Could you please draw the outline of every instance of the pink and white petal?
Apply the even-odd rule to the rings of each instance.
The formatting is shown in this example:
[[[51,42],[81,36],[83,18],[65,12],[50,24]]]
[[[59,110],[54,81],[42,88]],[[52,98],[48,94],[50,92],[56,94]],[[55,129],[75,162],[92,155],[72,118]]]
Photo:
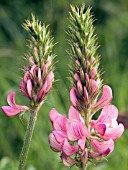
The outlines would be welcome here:
[[[73,120],[77,120],[84,123],[84,120],[81,116],[79,112],[78,112],[72,105],[69,109],[68,115],[69,119]]]
[[[101,137],[106,140],[111,139],[115,141],[117,139],[122,135],[124,131],[124,127],[123,124],[120,123],[117,127],[111,128],[107,128],[105,133],[104,136]]]
[[[32,97],[32,82],[30,78],[27,82],[27,89],[28,95],[31,100]]]
[[[104,85],[103,88],[102,95],[100,99],[94,104],[93,109],[98,110],[101,108],[102,108],[110,103],[112,99],[112,91],[110,87],[106,85]]]
[[[68,156],[70,156],[74,154],[78,151],[78,146],[74,146],[70,145],[67,139],[65,139],[63,145],[62,149],[63,153],[67,155]]]
[[[60,115],[54,107],[50,112],[49,114],[50,120],[53,122],[59,115],[60,117]]]
[[[20,113],[21,113],[21,110],[16,108],[13,108],[9,106],[3,106],[1,107],[3,112],[8,116],[11,117],[15,116]]]
[[[104,154],[102,153],[106,152],[106,150],[110,149],[110,152],[112,152],[114,148],[114,141],[111,139],[110,139],[106,141],[101,142],[96,139],[93,139],[91,140],[92,144],[93,148],[94,146],[95,151],[101,154]]]
[[[107,105],[109,106],[105,106],[102,111],[97,121],[97,123],[101,123],[111,125],[114,119],[115,120],[116,120],[118,115],[118,109],[113,105]]]
[[[95,128],[100,135],[104,135],[106,130],[106,125],[104,124],[98,123],[100,124],[96,124],[94,128]]]
[[[58,143],[54,135],[53,134],[52,132],[49,136],[49,143],[52,150],[56,152],[60,152],[62,149],[62,148],[61,144]]]
[[[13,91],[14,92],[10,92],[7,97],[7,101],[10,106],[14,108],[16,108],[15,97],[15,92]]]
[[[65,132],[58,130],[54,130],[53,133],[57,141],[57,142],[62,143],[64,140],[65,139],[67,138],[67,134]]]
[[[81,138],[82,137],[89,137],[89,133],[87,127],[82,122],[74,121],[70,123],[68,123],[67,130],[68,139],[72,141],[75,141]]]
[[[72,88],[70,91],[70,99],[73,106],[76,107],[78,102],[78,100],[76,94],[76,89],[77,88],[73,87]]]
[[[75,160],[76,159],[70,158],[72,157],[66,156],[63,152],[61,155],[61,158],[65,167],[70,167],[77,163]]]
[[[85,148],[86,137],[85,139],[84,137],[78,140],[78,145],[81,149],[83,152]]]
[[[56,130],[61,130],[66,132],[67,120],[66,115],[59,115],[53,122],[53,129]]]

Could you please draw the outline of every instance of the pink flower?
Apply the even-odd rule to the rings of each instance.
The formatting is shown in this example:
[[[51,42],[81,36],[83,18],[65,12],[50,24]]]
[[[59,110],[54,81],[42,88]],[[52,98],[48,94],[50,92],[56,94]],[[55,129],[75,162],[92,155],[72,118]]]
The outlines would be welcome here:
[[[27,106],[17,105],[15,102],[15,92],[11,92],[8,94],[7,101],[10,106],[2,106],[2,109],[5,114],[10,117],[12,117],[23,112],[24,112],[29,109]]]
[[[124,130],[124,128],[123,124],[120,123],[118,126],[117,120],[118,112],[117,108],[113,105],[107,105],[109,106],[105,106],[102,111],[98,119],[96,120],[92,120],[92,128],[93,128],[97,131],[99,136],[105,140],[109,140],[110,139],[115,140],[119,138],[122,134]]]
[[[55,109],[52,109],[50,112],[50,119],[52,123],[53,131],[49,136],[49,141],[51,149],[56,152],[62,152],[63,158],[62,158],[64,162],[67,160],[69,161],[68,164],[71,160],[71,164],[75,162],[69,157],[77,153],[79,148],[84,152],[84,150],[86,138],[89,138],[90,136],[89,132],[87,128],[84,123],[84,121],[79,112],[72,106],[71,106],[68,113],[69,117],[68,120],[65,115],[62,115],[58,113]],[[75,146],[74,143],[74,142],[76,142]]]

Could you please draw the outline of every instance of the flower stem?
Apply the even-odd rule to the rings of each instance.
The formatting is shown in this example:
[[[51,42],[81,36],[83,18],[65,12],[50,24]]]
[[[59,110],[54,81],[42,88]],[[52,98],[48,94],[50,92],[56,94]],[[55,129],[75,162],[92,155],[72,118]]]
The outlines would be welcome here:
[[[24,169],[26,162],[27,158],[30,145],[34,129],[37,118],[37,114],[39,110],[40,107],[36,107],[38,108],[33,109],[30,115],[30,116],[26,132],[24,140],[24,142],[21,152],[19,162],[19,166],[18,170],[24,170]]]

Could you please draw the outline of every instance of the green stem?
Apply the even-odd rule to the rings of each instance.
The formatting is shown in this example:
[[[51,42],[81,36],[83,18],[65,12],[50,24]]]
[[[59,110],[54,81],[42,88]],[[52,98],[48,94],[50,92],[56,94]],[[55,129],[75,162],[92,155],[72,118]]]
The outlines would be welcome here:
[[[34,129],[37,118],[37,114],[39,110],[40,107],[36,107],[38,108],[33,109],[30,115],[30,116],[26,132],[24,140],[24,143],[21,151],[19,163],[19,167],[18,170],[24,170],[27,158],[30,145]]]

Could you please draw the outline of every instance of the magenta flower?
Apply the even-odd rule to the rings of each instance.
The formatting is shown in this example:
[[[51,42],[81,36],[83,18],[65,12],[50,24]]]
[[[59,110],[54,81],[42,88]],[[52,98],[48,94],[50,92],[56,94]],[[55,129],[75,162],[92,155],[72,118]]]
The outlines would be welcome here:
[[[10,92],[7,97],[7,101],[10,106],[3,106],[1,107],[3,111],[7,116],[12,117],[16,115],[24,112],[28,110],[29,108],[27,106],[17,105],[15,102],[15,92]]]

